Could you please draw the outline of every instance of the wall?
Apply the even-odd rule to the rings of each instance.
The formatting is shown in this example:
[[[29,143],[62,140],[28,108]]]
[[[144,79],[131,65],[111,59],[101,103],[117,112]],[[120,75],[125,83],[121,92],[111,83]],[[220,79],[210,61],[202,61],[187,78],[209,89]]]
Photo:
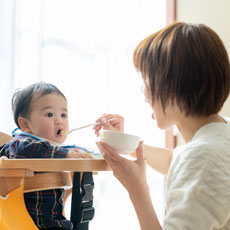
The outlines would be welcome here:
[[[217,32],[223,41],[228,51],[230,57],[230,19],[229,15],[230,7],[230,0],[176,0],[176,21],[181,21],[195,23],[202,23],[210,26],[213,30]],[[226,102],[221,112],[223,116],[230,116],[230,97]],[[178,139],[178,143],[181,144],[181,138],[179,135]]]

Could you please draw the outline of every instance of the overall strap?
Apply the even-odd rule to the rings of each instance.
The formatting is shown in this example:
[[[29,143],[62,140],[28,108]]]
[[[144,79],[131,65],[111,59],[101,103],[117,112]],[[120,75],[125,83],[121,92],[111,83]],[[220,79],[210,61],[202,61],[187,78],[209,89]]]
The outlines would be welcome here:
[[[73,185],[72,192],[71,213],[71,220],[74,226],[74,230],[88,230],[89,228],[89,222],[93,219],[95,211],[94,207],[92,207],[93,205],[93,193],[94,183],[93,179],[92,172],[83,172],[82,177],[80,172],[74,172]]]

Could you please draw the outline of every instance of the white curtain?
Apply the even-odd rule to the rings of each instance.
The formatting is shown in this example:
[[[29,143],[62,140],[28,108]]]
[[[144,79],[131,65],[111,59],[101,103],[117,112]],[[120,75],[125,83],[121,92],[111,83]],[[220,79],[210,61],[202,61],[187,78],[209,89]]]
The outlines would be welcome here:
[[[0,93],[2,106],[1,119],[1,131],[10,133],[15,126],[12,117],[10,99],[14,90],[40,80],[46,81],[55,84],[66,95],[69,105],[70,128],[91,123],[103,113],[119,113],[125,117],[125,131],[141,136],[145,143],[158,146],[164,146],[164,132],[157,129],[155,124],[151,117],[151,109],[145,104],[141,90],[142,81],[133,66],[132,60],[133,50],[142,39],[166,25],[166,0],[38,0],[0,0],[0,69],[1,89]],[[119,229],[140,229],[127,193],[109,172],[101,172],[95,178],[94,205],[96,209],[96,216],[90,224],[91,229]],[[148,167],[148,178],[154,204],[161,219],[163,214],[163,191],[164,178]],[[74,133],[68,137],[67,143],[95,148],[96,137],[90,128]]]
[[[1,131],[8,132],[10,129],[9,125],[14,123],[12,117],[10,104],[13,87],[12,83],[13,81],[14,70],[13,66],[14,60],[14,31],[13,27],[14,23],[14,5],[12,0],[6,1],[0,0],[0,98],[1,104],[0,123]]]

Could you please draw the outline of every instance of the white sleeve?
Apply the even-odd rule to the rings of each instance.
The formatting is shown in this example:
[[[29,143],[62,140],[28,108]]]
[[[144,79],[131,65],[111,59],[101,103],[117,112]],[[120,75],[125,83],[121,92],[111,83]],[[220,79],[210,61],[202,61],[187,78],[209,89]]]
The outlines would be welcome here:
[[[166,197],[166,214],[163,223],[163,230],[203,230],[226,229],[230,229],[230,220],[229,222],[230,214],[230,157],[228,153],[210,159],[210,154],[202,152],[202,156],[196,153],[191,157],[184,157],[176,162],[175,166],[172,170],[172,176],[168,178],[170,181]]]

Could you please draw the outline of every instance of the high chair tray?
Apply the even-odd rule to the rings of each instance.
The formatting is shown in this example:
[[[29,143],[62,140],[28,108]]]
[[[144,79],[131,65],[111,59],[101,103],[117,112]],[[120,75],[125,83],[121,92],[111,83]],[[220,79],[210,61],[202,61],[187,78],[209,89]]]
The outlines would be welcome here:
[[[73,171],[78,172],[87,171],[91,172],[92,171],[107,171],[111,170],[105,160],[101,159],[3,159],[1,160],[0,161],[0,169],[23,169],[30,170],[36,172],[50,172],[69,171]]]

